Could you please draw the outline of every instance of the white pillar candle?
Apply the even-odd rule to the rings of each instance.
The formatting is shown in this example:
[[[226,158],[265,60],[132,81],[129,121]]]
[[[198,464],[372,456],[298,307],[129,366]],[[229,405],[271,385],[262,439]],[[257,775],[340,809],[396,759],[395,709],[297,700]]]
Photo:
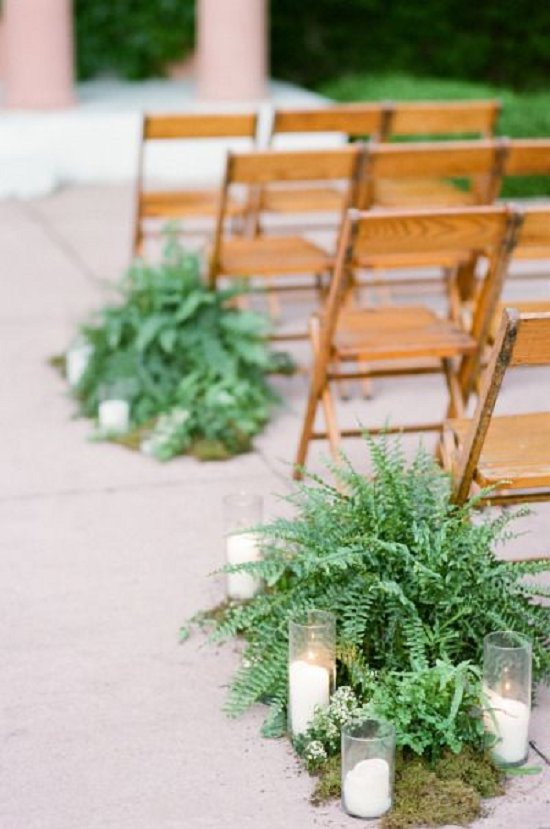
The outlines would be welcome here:
[[[375,818],[381,816],[390,810],[392,804],[390,778],[390,768],[388,762],[382,758],[373,758],[359,761],[350,772],[346,773],[343,789],[343,796],[345,807],[349,814],[363,818]]]
[[[305,732],[313,718],[316,707],[326,708],[329,704],[330,694],[330,673],[325,667],[301,660],[294,660],[289,667],[289,703],[291,731],[295,735]]]
[[[258,546],[257,539],[253,533],[241,533],[228,536],[226,548],[227,562],[232,565],[253,561],[257,561],[262,557]],[[248,573],[227,573],[227,590],[229,598],[240,600],[251,599],[259,591],[261,584],[260,579]]]
[[[66,354],[65,373],[70,386],[74,387],[79,383],[86,370],[93,350],[90,344],[86,343],[79,343],[72,346]]]
[[[99,425],[102,431],[109,434],[121,434],[127,432],[129,427],[130,409],[128,401],[119,399],[103,400],[99,405],[98,413],[99,419]]]
[[[516,699],[503,697],[493,690],[485,688],[488,708],[484,717],[486,730],[498,738],[492,750],[495,759],[505,764],[520,763],[525,760],[528,750],[528,732],[530,713],[529,707],[521,701]]]

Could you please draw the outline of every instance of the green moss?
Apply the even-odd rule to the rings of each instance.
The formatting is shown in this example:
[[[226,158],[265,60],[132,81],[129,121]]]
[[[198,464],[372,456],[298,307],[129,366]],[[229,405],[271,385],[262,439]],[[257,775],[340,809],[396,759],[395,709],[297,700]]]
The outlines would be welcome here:
[[[425,759],[397,756],[394,809],[382,820],[381,829],[409,829],[420,826],[466,825],[481,814],[481,797],[493,797],[503,793],[503,773],[492,762],[489,755],[477,753],[466,747],[459,755],[447,753],[432,767]],[[318,805],[340,796],[341,784],[340,756],[330,758],[320,771],[316,773],[316,783],[311,799],[313,804]]]
[[[504,793],[504,772],[493,763],[489,754],[480,755],[469,748],[465,748],[457,755],[449,753],[439,760],[433,770],[441,780],[459,780],[474,788],[481,797],[495,797]]]
[[[440,779],[435,772],[431,770],[426,762],[420,759],[414,759],[405,763],[396,776],[395,789],[395,804],[393,809],[382,821],[381,826],[385,829],[408,829],[415,826],[465,825],[469,823],[480,814],[480,795],[470,786],[458,779]]]
[[[320,805],[330,800],[335,799],[340,797],[341,789],[341,767],[340,756],[332,756],[328,760],[316,774],[317,781],[310,801],[315,805]]]

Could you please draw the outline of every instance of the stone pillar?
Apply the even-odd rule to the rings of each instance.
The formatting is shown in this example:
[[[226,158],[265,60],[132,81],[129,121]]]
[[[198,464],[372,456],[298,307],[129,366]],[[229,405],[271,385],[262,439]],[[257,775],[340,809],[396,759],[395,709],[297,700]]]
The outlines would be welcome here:
[[[267,58],[267,26],[268,0],[197,0],[198,97],[203,100],[219,101],[242,100],[253,100],[261,98],[266,94]]]
[[[4,37],[5,105],[11,108],[61,108],[70,106],[74,103],[73,82],[73,55],[72,0],[3,0]]]

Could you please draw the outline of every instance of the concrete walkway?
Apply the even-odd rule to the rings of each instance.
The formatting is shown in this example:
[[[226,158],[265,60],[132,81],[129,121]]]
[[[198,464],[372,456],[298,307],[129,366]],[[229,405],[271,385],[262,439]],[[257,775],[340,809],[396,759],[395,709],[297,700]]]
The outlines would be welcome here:
[[[0,828],[7,829],[266,829],[358,826],[357,822],[343,816],[338,805],[316,809],[307,802],[311,788],[285,741],[268,741],[259,737],[260,709],[235,722],[221,714],[226,685],[239,657],[234,647],[210,650],[197,635],[182,647],[176,642],[179,625],[189,614],[222,599],[223,581],[206,575],[223,563],[220,504],[222,496],[240,487],[264,493],[269,513],[280,509],[276,495],[284,492],[299,425],[304,391],[302,380],[283,381],[288,404],[258,442],[258,452],[221,464],[201,464],[185,457],[164,465],[114,446],[87,443],[88,423],[72,420],[73,405],[66,397],[64,384],[46,363],[48,356],[65,349],[79,320],[105,299],[105,279],[118,275],[127,262],[131,188],[73,188],[34,203],[0,203],[1,302],[0,307],[0,403],[2,432],[0,498],[0,627],[3,642],[0,654]],[[478,829],[550,829],[549,769],[543,774],[513,782],[508,798],[490,803],[491,814]],[[541,508],[529,525],[535,532],[517,541],[521,549],[535,553],[548,547],[550,512]],[[514,380],[508,392],[513,403],[548,398],[534,374]],[[544,691],[533,719],[533,737],[550,756],[549,695]],[[372,405],[374,412],[398,398],[382,385]],[[438,389],[426,388],[419,405],[428,405]]]

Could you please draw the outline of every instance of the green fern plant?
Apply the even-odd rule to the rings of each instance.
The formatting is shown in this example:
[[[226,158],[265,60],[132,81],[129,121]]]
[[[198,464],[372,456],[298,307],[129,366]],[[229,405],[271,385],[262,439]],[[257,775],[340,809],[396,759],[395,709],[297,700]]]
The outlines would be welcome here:
[[[288,357],[270,351],[266,339],[269,325],[262,315],[235,307],[236,290],[211,291],[201,281],[199,256],[185,251],[172,239],[166,246],[163,260],[158,266],[136,261],[119,286],[120,302],[103,308],[91,322],[80,327],[80,338],[91,346],[91,356],[86,370],[74,391],[82,415],[95,418],[104,388],[123,386],[131,406],[131,432],[120,441],[132,446],[140,446],[160,460],[166,460],[182,452],[191,452],[205,459],[226,457],[249,449],[253,438],[265,425],[278,398],[268,382],[267,375],[275,371],[291,372],[293,367]]]
[[[479,747],[483,728],[472,716],[473,704],[479,695],[479,669],[484,635],[495,629],[513,629],[532,638],[535,677],[541,679],[550,675],[550,654],[546,646],[550,632],[548,609],[538,601],[545,591],[524,578],[550,568],[547,562],[510,564],[496,559],[494,547],[510,538],[511,512],[492,518],[473,516],[475,501],[459,509],[450,503],[448,478],[422,448],[408,465],[399,442],[385,437],[377,441],[367,437],[373,468],[373,477],[366,478],[345,461],[333,469],[338,485],[313,476],[289,497],[295,509],[294,518],[280,518],[259,529],[265,560],[237,566],[265,580],[265,591],[246,604],[228,604],[213,614],[199,614],[198,621],[212,624],[212,638],[217,642],[241,635],[246,641],[243,661],[232,681],[226,707],[229,715],[238,715],[257,702],[269,702],[270,708],[263,730],[268,735],[284,733],[287,698],[288,618],[313,607],[334,612],[337,620],[338,682],[350,686],[362,702],[369,703],[397,724],[400,743],[418,753],[436,755],[447,749],[457,751],[465,744]]]

